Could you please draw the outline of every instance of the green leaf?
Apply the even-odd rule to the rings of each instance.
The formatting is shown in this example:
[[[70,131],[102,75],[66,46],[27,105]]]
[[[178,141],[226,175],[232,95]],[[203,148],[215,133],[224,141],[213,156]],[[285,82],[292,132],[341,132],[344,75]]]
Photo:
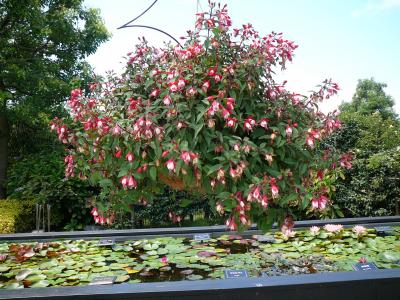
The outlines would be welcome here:
[[[276,177],[278,177],[282,174],[279,171],[270,167],[267,167],[266,170],[271,176]]]
[[[302,163],[299,168],[299,171],[300,175],[304,175],[306,173],[308,166],[308,164]]]
[[[110,179],[103,179],[99,181],[99,183],[103,188],[108,186],[112,186],[113,185],[113,181]]]
[[[217,164],[212,166],[208,169],[207,175],[209,175],[222,168],[224,166],[221,164]]]
[[[204,125],[204,123],[201,123],[195,126],[195,132],[194,139],[198,138],[197,137]]]
[[[188,206],[193,202],[192,200],[188,198],[184,198],[179,205],[179,206],[184,208]]]
[[[50,282],[46,280],[41,280],[39,281],[38,281],[30,286],[32,288],[42,288],[46,287],[50,285]]]
[[[157,170],[155,166],[151,166],[153,167],[150,167],[149,171],[150,177],[153,181],[156,181],[157,179]]]

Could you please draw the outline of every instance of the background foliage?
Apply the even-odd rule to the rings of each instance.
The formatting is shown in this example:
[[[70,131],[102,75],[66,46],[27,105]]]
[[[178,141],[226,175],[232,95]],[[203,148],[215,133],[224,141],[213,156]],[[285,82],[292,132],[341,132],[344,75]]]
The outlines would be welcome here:
[[[9,196],[14,199],[34,199],[39,203],[46,203],[51,205],[52,213],[52,227],[55,229],[83,229],[84,225],[90,224],[91,218],[86,203],[94,191],[86,182],[76,179],[65,180],[63,158],[63,151],[55,148],[53,152],[42,152],[34,154],[24,155],[24,157],[12,162],[12,168],[9,168],[7,189],[10,193]]]
[[[344,151],[352,150],[354,155],[353,168],[345,171],[345,179],[338,181],[335,201],[342,209],[345,215],[349,217],[362,216],[375,216],[399,214],[400,188],[400,126],[398,118],[393,109],[394,103],[393,99],[384,92],[383,88],[387,86],[372,79],[360,80],[352,101],[340,106],[341,111],[340,118],[343,123],[342,128],[332,137],[331,141],[335,147]]]
[[[6,171],[8,159],[14,150],[35,150],[40,143],[32,142],[32,137],[39,137],[37,141],[41,141],[40,134],[29,135],[36,130],[35,119],[41,119],[44,114],[52,115],[59,112],[70,89],[74,87],[72,81],[76,78],[84,78],[88,67],[84,60],[87,55],[94,53],[99,45],[108,39],[109,35],[97,9],[87,9],[83,4],[83,0],[23,0],[19,1],[3,0],[0,3],[0,197],[4,197],[6,192],[4,187],[6,178]],[[18,148],[10,147],[18,144]],[[10,145],[9,139],[13,140]]]
[[[0,234],[4,234],[18,232],[27,232],[33,230],[34,228],[35,201],[31,200],[26,200],[22,201],[19,199],[0,199]]]

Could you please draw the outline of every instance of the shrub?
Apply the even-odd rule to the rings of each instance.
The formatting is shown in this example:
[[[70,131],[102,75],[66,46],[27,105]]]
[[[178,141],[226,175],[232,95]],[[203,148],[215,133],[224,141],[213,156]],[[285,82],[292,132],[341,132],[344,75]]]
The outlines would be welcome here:
[[[29,200],[22,201],[15,199],[6,199],[4,200],[0,200],[0,233],[2,234],[22,232],[27,232],[33,230],[35,221],[35,201]]]
[[[65,179],[64,172],[64,167],[61,159],[63,151],[55,149],[54,151],[38,153],[24,156],[24,158],[13,161],[8,170],[7,189],[9,192],[9,197],[16,199],[35,199],[37,203],[46,203],[51,205],[52,214],[51,219],[51,224],[53,229],[73,229],[78,230],[93,221],[89,217],[89,211],[87,207],[87,200],[93,195],[93,189],[85,182],[76,178]]]
[[[152,202],[148,205],[140,204],[133,205],[129,214],[126,211],[116,212],[116,217],[112,226],[114,228],[123,228],[132,227],[136,228],[149,227],[169,227],[178,225],[183,226],[193,226],[193,224],[211,225],[222,224],[223,220],[216,212],[214,208],[210,206],[210,201],[204,196],[198,195],[183,191],[176,191],[169,188],[165,188],[163,193],[156,196]]]
[[[76,175],[102,187],[101,193],[94,204],[99,209],[92,212],[99,223],[112,222],[115,210],[140,202],[150,203],[156,194],[161,192],[165,185],[178,190],[188,190],[211,195],[219,212],[226,212],[228,216],[227,224],[230,229],[244,228],[254,221],[265,231],[275,221],[282,222],[288,216],[286,226],[290,225],[291,214],[299,208],[321,211],[328,207],[327,187],[322,184],[315,185],[320,173],[334,172],[333,151],[319,152],[315,145],[340,125],[332,114],[325,115],[318,111],[318,103],[338,92],[338,85],[327,79],[309,97],[288,91],[283,83],[274,80],[274,70],[285,67],[297,46],[276,32],[261,38],[250,24],[230,31],[231,21],[226,8],[211,4],[209,13],[197,14],[196,30],[189,33],[183,47],[168,45],[162,49],[150,47],[144,39],[129,56],[125,71],[121,76],[110,75],[106,82],[98,81],[90,85],[90,93],[85,97],[80,89],[73,90],[68,103],[74,121],[66,123],[56,119],[52,125],[60,140],[68,146],[68,155],[65,159],[67,176]],[[341,164],[348,165],[346,155]],[[179,218],[175,212],[172,217]]]
[[[338,182],[337,186],[336,201],[339,206],[342,207],[347,217],[380,216],[400,214],[400,187],[399,183],[400,179],[400,149],[394,149],[387,151],[383,151],[373,155],[368,158],[358,158],[353,161],[353,168],[346,172],[346,179]]]
[[[383,92],[384,84],[376,83],[372,80],[364,80],[359,82],[352,102],[340,105],[342,111],[339,117],[342,122],[342,127],[331,136],[330,145],[342,151],[352,151],[354,155],[352,170],[346,170],[344,179],[336,181],[337,190],[334,200],[347,217],[372,216],[378,216],[399,214],[400,188],[399,182],[400,166],[400,124],[394,113],[392,98]]]

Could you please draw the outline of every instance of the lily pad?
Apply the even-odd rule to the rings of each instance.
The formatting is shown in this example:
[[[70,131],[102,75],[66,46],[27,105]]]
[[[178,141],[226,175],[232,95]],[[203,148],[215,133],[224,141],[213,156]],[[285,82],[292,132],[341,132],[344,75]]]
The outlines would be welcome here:
[[[147,251],[153,250],[157,250],[158,249],[160,245],[157,243],[152,243],[154,244],[148,243],[144,245],[143,244],[143,249]]]
[[[41,280],[36,282],[29,287],[33,288],[42,288],[46,287],[50,285],[50,282],[46,280]]]
[[[200,280],[203,279],[203,276],[194,274],[192,274],[188,276],[185,278],[192,281],[196,280]]]
[[[32,274],[28,276],[23,280],[25,280],[31,282],[36,282],[46,279],[46,275],[40,274]]]
[[[7,265],[1,266],[0,264],[0,273],[3,273],[8,271],[12,268],[9,266],[5,266]]]
[[[121,283],[129,280],[130,278],[130,276],[128,275],[120,275],[119,277],[118,275],[115,281],[115,283]]]
[[[25,279],[25,278],[29,275],[34,271],[31,269],[24,269],[26,270],[21,270],[15,277],[15,278],[17,281],[21,281]]]
[[[378,255],[378,258],[384,262],[390,263],[399,261],[400,259],[400,253],[396,252],[394,252],[386,251]]]
[[[185,275],[191,275],[194,271],[191,269],[186,269],[188,270],[184,270],[180,271],[180,274]]]
[[[24,288],[24,286],[19,283],[13,282],[15,283],[11,283],[4,286],[5,289],[17,289]]]

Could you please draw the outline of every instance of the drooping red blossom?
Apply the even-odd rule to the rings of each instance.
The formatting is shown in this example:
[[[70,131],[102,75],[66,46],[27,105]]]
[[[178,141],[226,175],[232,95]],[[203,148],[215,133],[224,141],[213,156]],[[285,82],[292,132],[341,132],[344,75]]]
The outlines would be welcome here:
[[[254,118],[250,116],[251,117],[246,118],[244,122],[244,126],[245,130],[250,131],[252,131],[254,126],[256,125],[256,122]]]
[[[182,221],[182,217],[181,216],[176,214],[176,213],[170,211],[168,214],[168,215],[170,219],[173,223],[180,223]]]
[[[173,159],[169,159],[165,164],[165,165],[169,171],[170,172],[175,172],[176,168],[176,163]]]
[[[134,154],[131,152],[130,152],[126,154],[125,158],[128,162],[132,162],[134,159]]]

